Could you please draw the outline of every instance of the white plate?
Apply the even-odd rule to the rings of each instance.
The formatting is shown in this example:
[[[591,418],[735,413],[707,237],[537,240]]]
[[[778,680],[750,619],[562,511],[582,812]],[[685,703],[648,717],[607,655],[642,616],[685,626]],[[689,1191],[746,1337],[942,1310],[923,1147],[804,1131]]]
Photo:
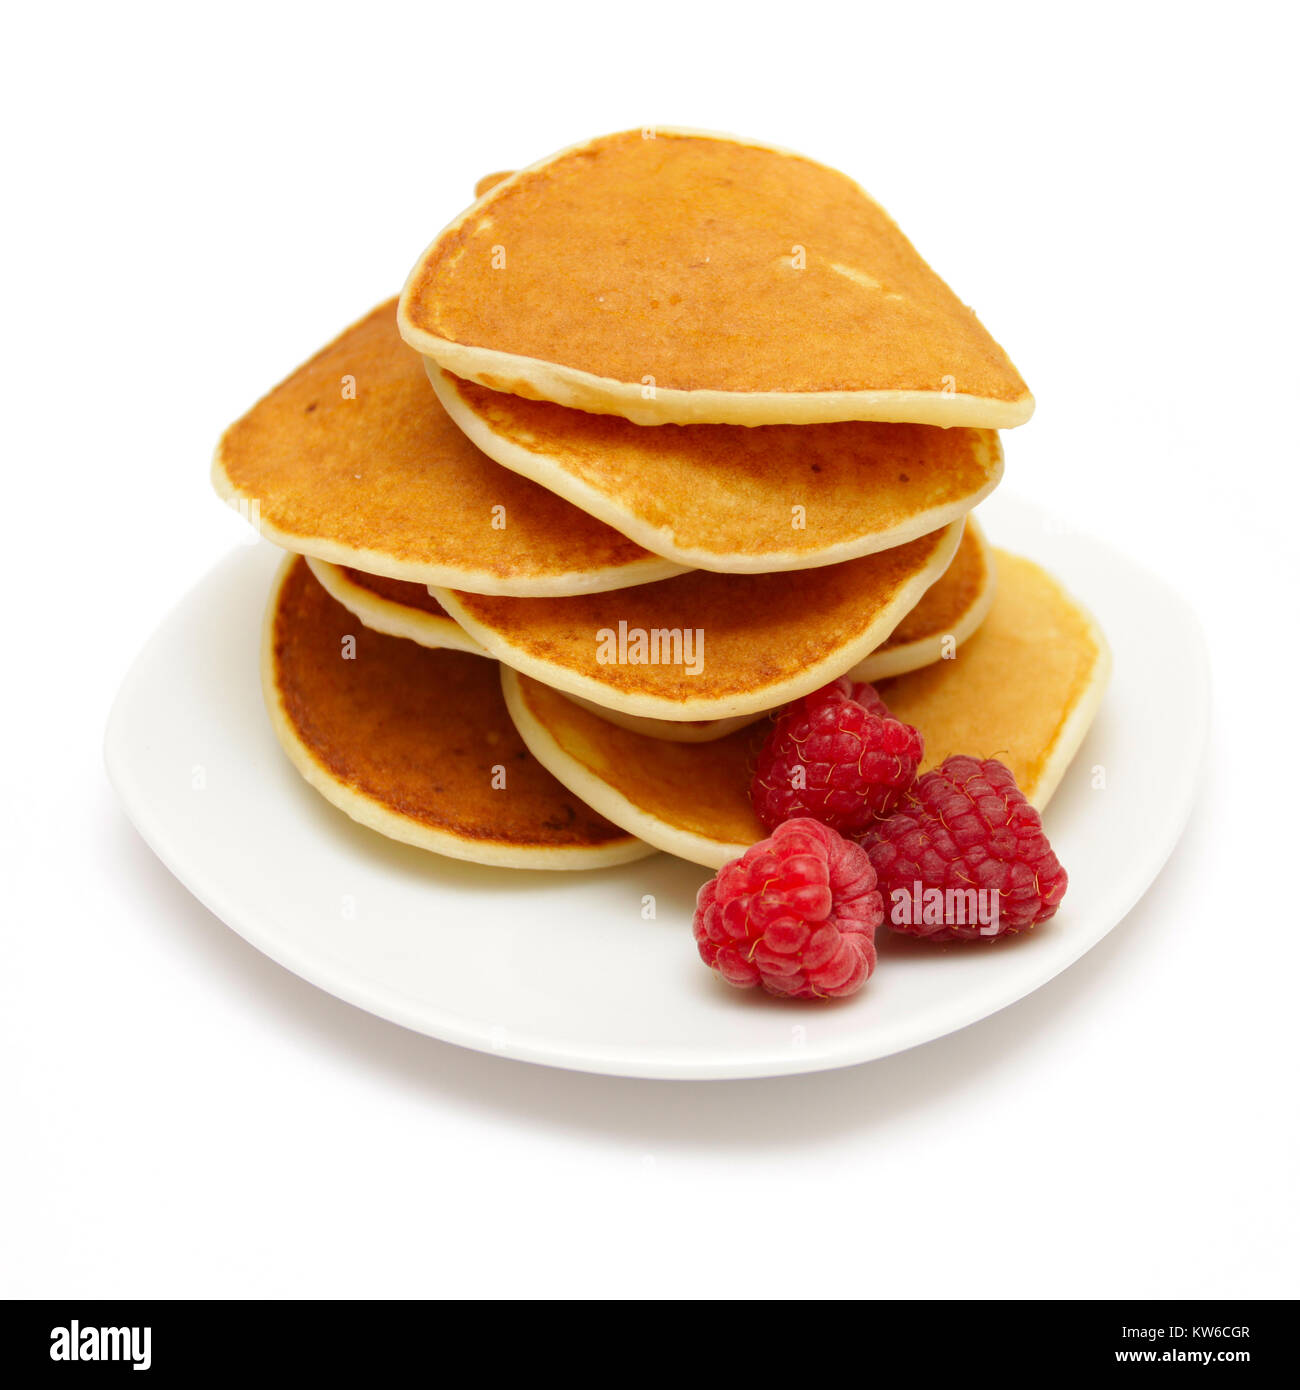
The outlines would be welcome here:
[[[1010,1004],[1060,973],[1116,925],[1145,891],[1174,847],[1193,803],[1207,727],[1208,675],[1200,628],[1177,595],[1131,562],[1013,499],[995,498],[980,510],[992,542],[1042,560],[1095,612],[1113,647],[1115,674],[1095,724],[1046,813],[1046,827],[1071,881],[1058,917],[1026,938],[991,946],[933,948],[882,932],[879,968],[859,996],[832,1004],[792,1004],[723,985],[698,960],[690,926],[694,895],[708,871],[664,856],[587,874],[484,869],[388,842],[331,808],[294,773],[270,731],[259,688],[257,634],[277,552],[265,545],[238,550],[215,568],[182,602],[145,646],[124,682],[107,725],[106,756],[110,776],[134,825],[167,866],[207,907],[260,950],[308,981],[375,1014],[448,1042],[529,1061],[615,1075],[666,1078],[757,1077],[822,1070],[874,1059],[947,1034]]]

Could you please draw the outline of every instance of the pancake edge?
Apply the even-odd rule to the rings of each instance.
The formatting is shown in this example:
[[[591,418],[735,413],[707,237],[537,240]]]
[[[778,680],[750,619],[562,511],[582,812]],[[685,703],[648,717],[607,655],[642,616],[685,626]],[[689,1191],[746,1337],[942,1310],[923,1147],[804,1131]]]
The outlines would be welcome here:
[[[303,557],[324,590],[370,629],[432,648],[458,650],[489,659],[494,659],[450,617],[440,617],[381,596],[352,582],[340,567],[309,557]],[[638,717],[604,709],[578,696],[565,696],[607,722],[636,733],[672,742],[701,743],[719,739],[762,718],[764,712],[695,724]]]
[[[509,713],[528,749],[555,777],[607,819],[667,853],[716,870],[744,853],[751,846],[723,842],[674,828],[642,810],[566,751],[546,726],[531,711],[518,672],[501,663],[500,675]],[[1074,597],[1046,567],[1030,561],[1046,576],[1084,622],[1096,653],[1089,682],[1062,724],[1046,756],[1041,774],[1025,799],[1042,815],[1080,748],[1098,712],[1114,666],[1110,645],[1091,611]]]
[[[457,650],[487,658],[487,652],[477,643],[450,617],[441,617],[381,596],[353,582],[340,566],[305,555],[306,563],[325,591],[371,630],[412,641],[428,648]]]
[[[446,413],[479,450],[502,466],[543,487],[616,530],[645,549],[688,568],[721,573],[768,573],[821,567],[900,546],[936,530],[966,514],[988,497],[1002,479],[1006,462],[997,431],[983,431],[979,451],[991,455],[984,484],[964,497],[918,512],[891,529],[867,533],[816,551],[764,551],[740,555],[677,544],[671,526],[656,526],[618,505],[609,495],[573,475],[566,468],[503,437],[468,406],[456,388],[454,377],[426,356],[422,360],[434,390]]]
[[[609,132],[558,150],[496,182],[441,230],[418,257],[399,295],[397,314],[399,333],[410,346],[454,374],[496,390],[502,377],[510,378],[515,393],[594,413],[619,415],[639,425],[709,423],[747,425],[828,423],[859,420],[1000,429],[1017,427],[1031,419],[1036,402],[1028,389],[1011,401],[946,391],[748,392],[656,388],[652,400],[644,399],[644,386],[513,353],[455,343],[421,328],[410,319],[410,297],[417,276],[439,242],[520,178],[620,132]],[[657,126],[652,129],[669,136],[718,140],[747,146],[833,168],[805,154],[767,142],[726,133],[683,127]],[[892,216],[852,178],[853,187],[897,228]],[[984,329],[1018,375],[1001,344]]]
[[[452,859],[496,867],[548,870],[581,870],[636,861],[655,852],[653,847],[632,837],[601,847],[527,847],[496,842],[466,840],[409,819],[342,784],[321,765],[300,738],[282,705],[274,656],[274,629],[281,593],[298,556],[289,553],[274,577],[262,624],[260,670],[263,696],[274,735],[296,771],[323,799],[357,823],[387,838]]]
[[[589,677],[521,650],[502,638],[492,629],[469,617],[454,590],[430,585],[430,591],[463,628],[493,656],[502,662],[565,694],[580,696],[599,706],[632,715],[674,721],[724,718],[765,712],[797,698],[844,674],[877,647],[948,568],[959,544],[964,526],[964,518],[942,529],[929,563],[903,583],[892,601],[859,638],[804,670],[784,684],[710,699],[670,701],[658,696],[621,693]]]
[[[1044,811],[1078,752],[1098,712],[1113,670],[1113,655],[1108,640],[1092,612],[1067,589],[1050,570],[1025,556],[1015,557],[1032,563],[1052,582],[1058,592],[1084,621],[1090,638],[1095,645],[1096,653],[1089,683],[1060,727],[1044,761],[1042,770],[1032,790],[1026,793],[1027,800],[1040,814]]]
[[[383,597],[354,583],[340,567],[305,555],[307,565],[326,592],[361,621],[369,629],[435,649],[457,650],[490,659],[489,654],[450,617],[439,617]],[[636,733],[672,742],[701,743],[717,740],[762,718],[764,712],[696,724],[644,718],[604,709],[578,696],[565,696],[607,722]]]
[[[628,565],[583,572],[571,571],[538,578],[512,578],[485,570],[458,569],[450,566],[397,561],[383,552],[342,544],[324,537],[295,534],[282,530],[260,514],[260,499],[236,486],[227,470],[224,457],[225,433],[214,451],[210,474],[211,485],[221,501],[242,512],[241,504],[259,506],[257,520],[248,519],[256,533],[284,550],[393,579],[421,584],[442,583],[474,593],[502,597],[559,597],[611,591],[663,579],[685,572],[683,567],[652,553]]]
[[[978,522],[971,516],[966,519],[980,551],[988,580],[978,596],[949,632],[924,637],[888,650],[877,649],[846,673],[852,680],[874,682],[920,669],[942,659],[942,647],[946,637],[952,637],[958,647],[977,631],[990,611],[997,593],[997,567],[993,549]]]
[[[727,843],[671,827],[630,801],[607,782],[598,777],[564,749],[547,726],[533,714],[523,690],[518,672],[502,663],[500,671],[503,692],[512,721],[531,754],[558,780],[605,818],[659,850],[707,868],[716,869],[746,853],[749,844]]]
[[[565,694],[565,698],[608,723],[635,733],[676,743],[705,743],[718,740],[739,729],[756,722],[769,712],[765,710],[729,718],[701,721],[703,729],[693,722],[673,721],[633,715],[603,707],[581,696]]]
[[[664,424],[801,425],[862,421],[1003,430],[1027,423],[1034,411],[1034,399],[1028,395],[1012,402],[946,391],[768,392],[735,392],[706,389],[685,390],[656,387],[653,400],[643,398],[643,386],[495,349],[471,348],[421,332],[417,341],[413,329],[407,343],[453,374],[500,391],[505,381],[512,393],[595,414],[616,415],[642,427]]]

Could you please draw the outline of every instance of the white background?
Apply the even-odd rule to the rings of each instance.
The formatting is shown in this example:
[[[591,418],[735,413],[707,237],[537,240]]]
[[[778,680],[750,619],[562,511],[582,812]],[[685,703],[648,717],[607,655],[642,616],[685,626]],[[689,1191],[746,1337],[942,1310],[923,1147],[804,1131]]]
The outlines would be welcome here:
[[[0,81],[6,164],[2,238],[4,429],[4,894],[0,922],[0,1292],[12,1295],[439,1295],[1296,1296],[1296,1041],[1296,433],[1295,35],[1287,7],[719,5],[512,5],[27,8],[7,19]],[[412,260],[485,172],[525,162],[596,132],[653,123],[733,130],[807,151],[863,181],[1010,351],[1040,403],[1032,424],[1007,437],[1007,486],[1140,557],[1198,608],[1213,655],[1216,713],[1203,796],[1176,856],[1129,920],[1064,976],[1000,1016],[904,1056],[810,1079],[694,1085],[627,1082],[550,1071],[452,1049],[360,1013],[281,971],[208,915],[149,854],[116,806],[99,762],[103,721],[120,676],[163,613],[243,533],[207,487],[209,453],[221,428],[300,360],[400,284]]]

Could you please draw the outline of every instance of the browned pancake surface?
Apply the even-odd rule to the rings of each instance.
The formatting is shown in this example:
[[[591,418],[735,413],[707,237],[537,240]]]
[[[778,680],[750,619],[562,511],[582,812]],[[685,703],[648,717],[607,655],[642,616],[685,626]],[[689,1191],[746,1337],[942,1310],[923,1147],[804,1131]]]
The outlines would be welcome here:
[[[696,744],[672,743],[615,726],[540,683],[520,674],[518,682],[525,704],[568,755],[642,811],[675,828],[725,843],[753,844],[767,835],[753,810],[748,793],[756,754],[771,726],[767,718],[716,741]]]
[[[508,598],[456,593],[467,618],[481,624],[514,651],[600,682],[610,689],[675,701],[719,698],[775,685],[795,678],[863,634],[935,556],[948,533],[939,531],[900,547],[830,566],[762,575],[691,572],[665,580],[607,593],[558,598]],[[599,664],[599,632],[617,632],[622,621],[632,630],[698,629],[703,631],[703,671],[691,676],[681,664]]]
[[[761,556],[767,553],[808,555],[901,529],[930,511],[951,509],[925,529],[932,529],[988,486],[1001,467],[1001,452],[995,431],[910,424],[851,422],[792,426],[684,425],[640,426],[614,415],[599,415],[503,393],[451,376],[450,386],[497,437],[560,469],[638,521],[668,531],[677,547],[724,556]]]
[[[258,502],[260,518],[287,545],[305,550],[339,562],[338,548],[357,553],[366,566],[415,581],[421,569],[453,568],[506,580],[600,570],[648,559],[643,548],[538,485],[493,463],[468,441],[437,402],[418,355],[401,342],[395,323],[395,300],[390,300],[362,319],[285,380],[224,434],[218,458],[235,493]],[[504,507],[504,528],[493,528],[494,507]],[[344,394],[352,382],[356,398]]]
[[[465,653],[431,649],[369,630],[324,591],[301,558],[296,560],[281,587],[272,636],[275,677],[284,711],[299,740],[330,776],[361,796],[405,818],[462,839],[547,848],[600,846],[628,838],[553,779],[527,752],[504,706],[496,664]],[[506,788],[493,790],[493,769],[505,767]],[[343,659],[345,637],[355,641],[355,659]]]
[[[661,389],[745,392],[942,391],[946,389],[1007,402],[1027,397],[1026,387],[1005,354],[972,313],[928,267],[891,219],[846,176],[808,159],[720,138],[660,132],[651,140],[634,131],[603,137],[516,177],[441,237],[417,269],[409,287],[409,319],[416,329],[459,344],[518,354],[633,384],[650,375]],[[798,247],[807,263],[797,270]]]
[[[1108,668],[1108,659],[1094,623],[1047,573],[1030,561],[999,551],[997,596],[984,626],[963,644],[955,658],[879,684],[878,689],[895,716],[917,726],[925,741],[924,771],[955,752],[1000,759],[1010,768],[1023,792],[1038,805],[1050,793],[1083,734]],[[693,857],[691,846],[674,841],[672,831],[698,837],[720,847],[751,844],[766,835],[753,812],[749,790],[758,749],[772,727],[769,719],[707,744],[670,744],[610,724],[547,686],[512,671],[504,679],[517,685],[523,709],[560,752],[563,774],[581,789],[590,780],[612,790],[630,806],[629,824],[647,816],[670,833],[654,835],[641,823],[637,831],[669,851]],[[1066,726],[1083,711],[1085,721],[1067,732]]]

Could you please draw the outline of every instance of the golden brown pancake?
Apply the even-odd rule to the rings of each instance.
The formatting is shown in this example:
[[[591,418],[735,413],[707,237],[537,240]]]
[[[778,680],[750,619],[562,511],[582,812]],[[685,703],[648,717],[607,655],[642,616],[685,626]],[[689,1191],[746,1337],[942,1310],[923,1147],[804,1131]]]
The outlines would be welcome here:
[[[992,550],[974,516],[968,516],[960,545],[949,567],[879,647],[847,673],[854,680],[877,681],[942,659],[946,649],[953,653],[976,630],[990,609],[996,589],[996,568]],[[712,741],[765,717],[766,710],[726,719],[686,722],[640,718],[602,707],[571,694],[569,698],[602,718],[638,733],[685,742]]]
[[[437,237],[411,270],[398,316],[405,340],[448,371],[497,390],[645,423],[802,424],[849,419],[1000,428],[1023,423],[1033,411],[1032,397],[1004,352],[870,197],[845,175],[796,154],[726,136],[663,129],[608,135],[562,151],[494,185]]]
[[[957,656],[881,683],[877,690],[897,717],[919,728],[925,739],[924,771],[956,753],[998,758],[1010,767],[1027,798],[1040,809],[1048,802],[1092,721],[1110,675],[1110,650],[1094,618],[1041,567],[1022,557],[997,549],[998,590],[990,612],[975,634],[958,648]]]
[[[887,639],[848,673],[853,679],[873,682],[919,668],[949,656],[979,627],[991,608],[996,590],[997,568],[985,535],[973,515],[967,518],[962,541],[948,569],[901,621]]]
[[[307,557],[308,566],[324,589],[369,628],[431,647],[465,651],[487,658],[488,653],[453,620],[425,587],[345,568]],[[717,739],[762,717],[761,712],[728,719],[677,721],[643,718],[612,711],[596,710],[617,724],[654,737],[685,742],[701,742]]]
[[[767,834],[753,810],[748,793],[755,756],[770,726],[768,719],[707,743],[670,743],[622,728],[581,707],[563,694],[502,664],[499,669],[507,706],[530,751],[568,785],[610,817],[651,844],[681,858],[715,868],[735,858]]]
[[[1040,810],[1046,805],[1092,721],[1109,676],[1110,653],[1093,619],[1036,564],[998,551],[999,583],[992,610],[978,631],[959,647],[957,656],[882,684],[879,689],[893,713],[918,727],[925,741],[924,771],[955,752],[1002,759],[1028,798]],[[532,753],[588,804],[645,841],[682,858],[716,869],[766,834],[752,811],[748,788],[757,751],[770,726],[766,720],[708,745],[669,745],[610,724],[551,689],[503,665],[500,672],[509,711]]]
[[[961,521],[894,549],[829,566],[763,575],[725,575],[699,571],[613,594],[559,599],[498,598],[436,588],[438,601],[491,655],[537,679],[605,707],[638,716],[674,720],[727,718],[768,709],[809,691],[846,671],[883,640],[948,566],[961,538]]]
[[[560,785],[526,751],[505,710],[495,664],[462,652],[436,650],[368,630],[320,587],[303,557],[288,557],[273,586],[263,633],[263,690],[275,733],[297,769],[324,797],[355,820],[388,837],[458,859],[503,866],[560,869],[586,868],[636,859],[652,851],[605,820]]]
[[[486,657],[486,652],[449,616],[423,585],[368,574],[353,568],[336,566],[307,556],[308,566],[326,592],[372,630],[413,641],[430,648],[448,648]]]
[[[599,415],[491,390],[431,366],[430,378],[448,414],[489,457],[556,493],[647,548],[682,565],[724,572],[766,572],[833,563],[899,545],[954,521],[989,494],[1002,475],[1002,452],[996,431],[858,421],[804,426],[666,425],[651,430],[614,415]]]
[[[324,590],[369,628],[431,647],[465,651],[487,658],[487,652],[458,625],[424,587],[333,565],[307,557],[307,563]],[[701,742],[717,739],[762,717],[760,713],[725,719],[674,722],[596,710],[616,723],[649,736],[683,742]]]
[[[425,587],[332,565],[309,557],[306,561],[321,586],[370,629],[416,642],[428,647],[461,650],[486,658],[489,654],[454,621]],[[611,711],[596,710],[616,723],[649,736],[683,742],[701,742],[717,739],[762,717],[760,713],[725,719],[670,722],[666,720],[643,718]]]
[[[401,343],[394,324],[394,300],[375,309],[302,366],[225,432],[213,463],[213,483],[220,496],[254,509],[261,532],[287,549],[374,574],[428,585],[435,582],[496,594],[570,594],[642,583],[680,570],[536,484],[497,466],[470,443],[437,402],[418,356]]]

